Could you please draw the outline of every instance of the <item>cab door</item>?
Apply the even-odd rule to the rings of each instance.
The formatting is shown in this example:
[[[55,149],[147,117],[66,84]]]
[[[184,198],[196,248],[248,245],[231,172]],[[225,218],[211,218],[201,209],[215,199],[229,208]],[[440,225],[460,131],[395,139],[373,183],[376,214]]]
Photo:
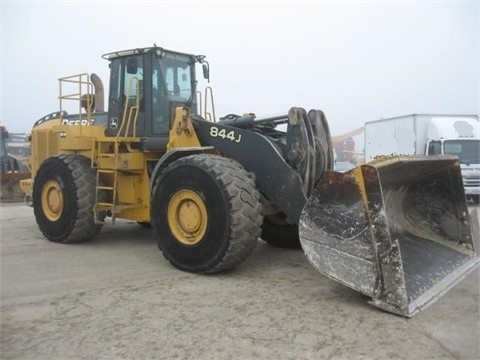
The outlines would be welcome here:
[[[113,59],[111,63],[110,89],[109,94],[108,124],[108,128],[107,132],[109,136],[129,137],[134,136],[143,136],[145,132],[145,120],[146,116],[145,111],[146,107],[145,86],[145,72],[144,59],[142,55],[136,55],[127,57]]]

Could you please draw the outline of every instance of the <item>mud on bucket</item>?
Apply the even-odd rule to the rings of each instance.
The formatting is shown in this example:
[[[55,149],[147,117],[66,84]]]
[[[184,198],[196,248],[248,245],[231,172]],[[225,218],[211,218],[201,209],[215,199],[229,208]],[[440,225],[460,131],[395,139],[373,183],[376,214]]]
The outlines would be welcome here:
[[[326,172],[304,207],[300,220],[299,230],[302,247],[307,257],[314,267],[323,274],[370,297],[370,303],[387,311],[409,317],[431,304],[479,265],[478,244],[474,243],[458,159],[451,156],[402,156],[377,160],[344,173]]]

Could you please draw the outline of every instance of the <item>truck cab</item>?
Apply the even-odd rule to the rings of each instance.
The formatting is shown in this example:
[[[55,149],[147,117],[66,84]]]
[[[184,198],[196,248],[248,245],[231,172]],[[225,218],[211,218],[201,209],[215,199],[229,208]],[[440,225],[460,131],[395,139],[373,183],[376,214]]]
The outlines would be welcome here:
[[[472,118],[432,118],[428,127],[427,136],[426,155],[432,155],[445,154],[458,156],[461,164],[461,170],[465,188],[466,196],[471,198],[478,204],[480,196],[480,122]]]

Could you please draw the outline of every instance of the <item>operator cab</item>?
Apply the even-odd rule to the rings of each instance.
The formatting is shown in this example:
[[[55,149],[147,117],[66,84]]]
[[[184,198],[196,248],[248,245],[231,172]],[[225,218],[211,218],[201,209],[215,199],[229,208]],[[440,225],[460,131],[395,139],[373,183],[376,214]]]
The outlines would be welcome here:
[[[197,56],[170,51],[157,47],[152,47],[115,52],[103,55],[103,58],[110,61],[110,84],[107,129],[108,136],[131,137],[141,137],[140,147],[145,150],[164,150],[168,141],[169,132],[174,115],[176,106],[188,106],[193,114],[197,113],[195,63],[204,63],[204,76],[208,79],[208,64],[204,60],[204,56]]]

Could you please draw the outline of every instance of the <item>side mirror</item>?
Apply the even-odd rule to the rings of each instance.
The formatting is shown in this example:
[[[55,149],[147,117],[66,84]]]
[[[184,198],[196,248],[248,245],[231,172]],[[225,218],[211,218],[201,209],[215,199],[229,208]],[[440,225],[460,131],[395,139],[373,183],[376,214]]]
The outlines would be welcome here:
[[[127,60],[127,73],[130,74],[136,74],[137,72],[138,65],[137,58],[133,57]]]
[[[203,75],[205,79],[209,82],[209,67],[208,63],[204,62],[206,63],[203,63],[202,67],[203,71]]]

